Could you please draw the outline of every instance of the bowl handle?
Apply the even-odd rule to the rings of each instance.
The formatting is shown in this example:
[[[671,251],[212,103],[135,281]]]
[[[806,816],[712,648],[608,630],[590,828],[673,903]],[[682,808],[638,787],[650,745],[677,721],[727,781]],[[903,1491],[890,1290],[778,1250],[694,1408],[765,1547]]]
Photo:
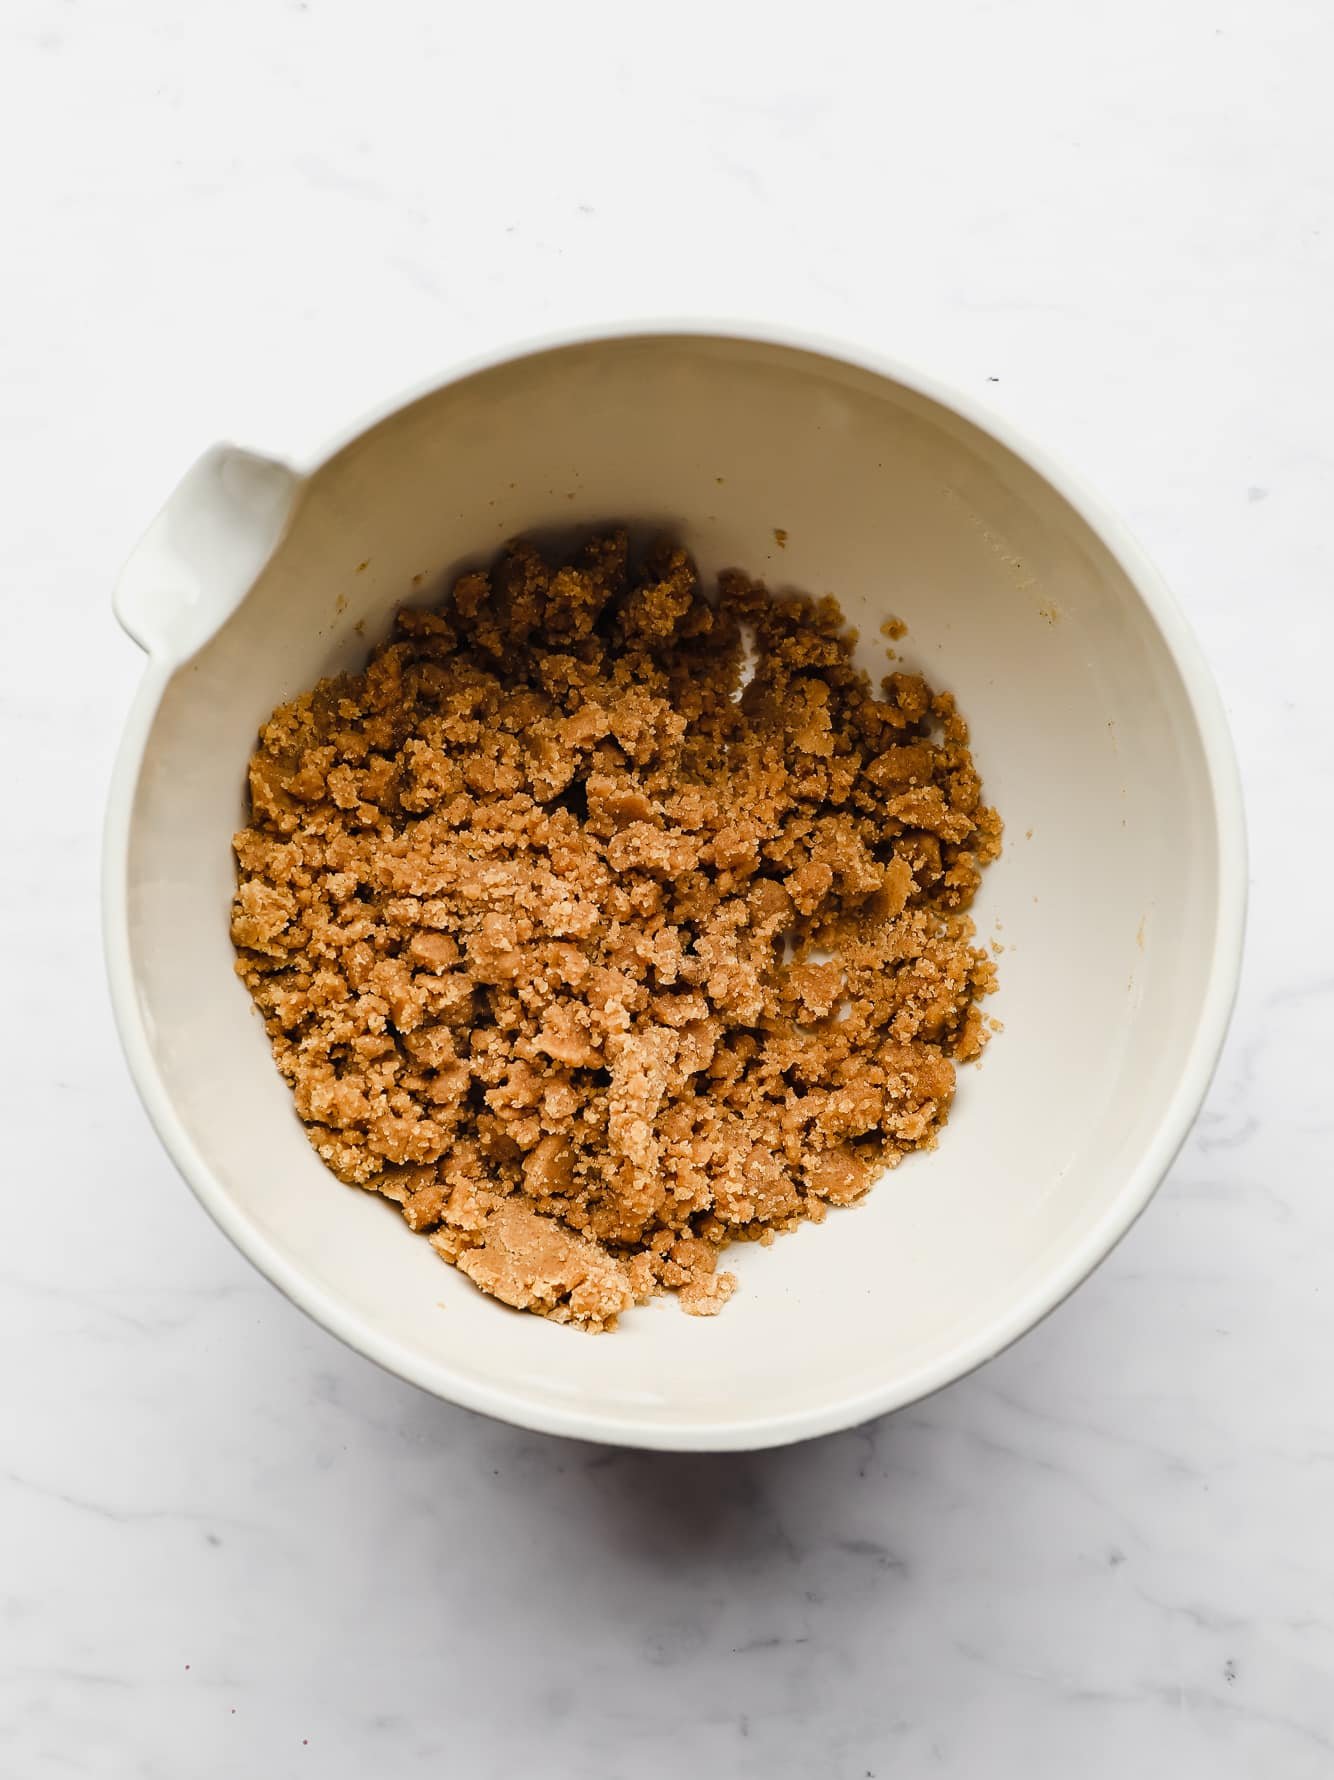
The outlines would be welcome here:
[[[114,614],[129,636],[151,655],[182,660],[207,640],[239,605],[282,537],[304,479],[288,465],[227,444],[219,444],[206,451],[184,476],[125,564],[112,595]]]

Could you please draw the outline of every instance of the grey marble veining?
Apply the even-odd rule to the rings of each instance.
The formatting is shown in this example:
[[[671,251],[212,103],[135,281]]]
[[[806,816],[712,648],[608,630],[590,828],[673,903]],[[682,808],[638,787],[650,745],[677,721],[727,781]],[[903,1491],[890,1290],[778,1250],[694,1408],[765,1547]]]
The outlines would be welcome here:
[[[0,133],[6,138],[8,271],[0,297],[0,642],[3,646],[6,1161],[0,1268],[0,1775],[47,1777],[677,1776],[1118,1780],[1128,1774],[1311,1780],[1334,1773],[1334,1146],[1324,1056],[1334,997],[1328,916],[1334,729],[1328,693],[1334,385],[1334,135],[1325,90],[1334,16],[1299,0],[1078,9],[1050,0],[774,13],[682,3],[666,20],[606,3],[488,15],[406,0],[376,13],[326,0],[207,7],[16,0],[0,22]],[[134,1100],[109,1024],[96,923],[97,848],[105,778],[139,660],[111,629],[108,587],[125,549],[187,463],[214,437],[299,452],[444,360],[557,321],[704,307],[831,328],[925,362],[1063,453],[1124,511],[1181,596],[1225,691],[1246,779],[1255,877],[1248,963],[1234,1029],[1204,1116],[1153,1207],[1094,1280],[1018,1348],[952,1391],[865,1430],[770,1455],[641,1456],[536,1438],[449,1409],[384,1376],[298,1317],[227,1246],[179,1184]]]

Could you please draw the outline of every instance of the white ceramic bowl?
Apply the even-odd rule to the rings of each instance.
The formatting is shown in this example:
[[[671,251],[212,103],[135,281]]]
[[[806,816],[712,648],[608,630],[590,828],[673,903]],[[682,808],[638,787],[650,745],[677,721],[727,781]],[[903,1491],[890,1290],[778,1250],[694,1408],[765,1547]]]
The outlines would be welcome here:
[[[840,1428],[907,1403],[962,1375],[1032,1326],[1092,1270],[1148,1202],[1197,1112],[1220,1047],[1238,975],[1245,883],[1243,822],[1222,709],[1187,627],[1158,577],[1118,524],[1007,428],[909,370],[827,343],[678,327],[562,339],[474,365],[370,422],[315,465],[297,470],[222,446],[190,472],[121,577],[116,611],[150,657],[116,770],[105,847],[105,931],[116,1013],[135,1078],[163,1142],[209,1213],[268,1277],[323,1325],[390,1370],[452,1401],[537,1429],[624,1444],[693,1449],[760,1447]],[[227,922],[246,761],[258,723],[282,698],[361,660],[399,602],[421,600],[515,533],[621,518],[681,535],[706,573],[738,564],[782,587],[837,592],[876,673],[885,670],[878,626],[891,613],[908,622],[905,659],[957,694],[1008,839],[976,909],[982,936],[1002,940],[999,1036],[980,1068],[965,1070],[939,1150],[910,1159],[862,1204],[774,1244],[731,1251],[741,1290],[717,1320],[692,1320],[666,1300],[627,1315],[615,1336],[595,1338],[503,1309],[443,1264],[385,1202],[338,1184],[310,1150],[233,962]]]

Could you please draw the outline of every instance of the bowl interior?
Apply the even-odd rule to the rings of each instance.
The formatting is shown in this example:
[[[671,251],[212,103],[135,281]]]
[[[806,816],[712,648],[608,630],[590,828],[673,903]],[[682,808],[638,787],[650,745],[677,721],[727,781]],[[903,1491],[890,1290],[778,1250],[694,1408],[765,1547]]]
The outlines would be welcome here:
[[[1216,960],[1220,868],[1218,819],[1199,723],[1171,650],[1124,568],[1067,499],[999,442],[911,387],[807,351],[731,339],[660,336],[562,348],[484,371],[422,399],[362,435],[314,475],[285,541],[237,613],[168,683],[152,725],[130,819],[128,907],[132,963],[148,1042],[202,1193],[255,1256],[333,1328],[421,1384],[528,1423],[661,1444],[746,1444],[844,1422],[944,1381],[1024,1327],[1104,1249],[1151,1189],[1152,1148],[1181,1084]],[[437,1259],[384,1202],[339,1185],[310,1151],[233,963],[226,925],[246,759],[258,724],[280,699],[362,659],[400,602],[427,602],[450,576],[520,531],[568,530],[618,518],[673,531],[691,547],[706,575],[730,564],[842,602],[872,673],[886,671],[881,620],[903,618],[902,659],[957,695],[1008,838],[976,909],[980,934],[1004,946],[993,1011],[1005,1024],[980,1067],[962,1071],[955,1109],[936,1153],[911,1158],[860,1206],[764,1248],[731,1251],[741,1290],[718,1320],[692,1320],[667,1300],[628,1315],[616,1335],[598,1340],[499,1308]]]

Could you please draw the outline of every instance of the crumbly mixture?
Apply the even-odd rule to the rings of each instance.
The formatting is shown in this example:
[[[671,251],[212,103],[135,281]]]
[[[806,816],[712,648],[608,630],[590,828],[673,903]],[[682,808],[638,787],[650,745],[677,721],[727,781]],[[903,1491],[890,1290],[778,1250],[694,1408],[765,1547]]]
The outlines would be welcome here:
[[[275,711],[250,762],[251,824],[234,839],[240,874],[231,923],[239,964],[316,1151],[342,1181],[379,1192],[485,1293],[558,1321],[608,1329],[627,1307],[669,1290],[694,1314],[716,1313],[736,1283],[715,1264],[727,1242],[772,1236],[855,1200],[908,1150],[933,1147],[955,1091],[955,1062],[977,1056],[987,1035],[978,1001],[995,983],[966,911],[1000,842],[953,698],[897,671],[876,691],[851,662],[852,642],[833,599],[775,598],[741,573],[726,573],[708,598],[685,551],[663,542],[636,564],[622,532],[594,537],[559,565],[520,541],[487,572],[464,573],[437,610],[406,609],[363,673],[325,681]]]

